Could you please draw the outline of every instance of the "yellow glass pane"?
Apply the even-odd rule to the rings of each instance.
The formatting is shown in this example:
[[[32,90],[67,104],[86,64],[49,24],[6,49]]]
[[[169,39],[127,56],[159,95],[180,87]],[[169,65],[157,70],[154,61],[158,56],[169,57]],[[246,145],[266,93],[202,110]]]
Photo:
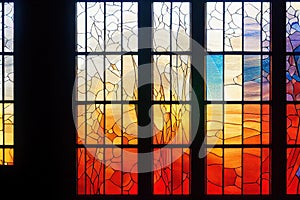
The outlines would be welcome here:
[[[122,144],[122,138],[121,123],[122,125],[121,116],[121,105],[119,104],[108,104],[106,105],[105,106],[105,137],[106,135],[105,142],[107,144],[118,144],[116,145]]]
[[[138,131],[137,114],[137,110],[136,105],[132,104],[126,104],[124,105],[123,106],[123,144],[138,144]]]
[[[13,145],[14,143],[14,114],[13,105],[15,104],[4,104],[4,113],[5,111],[4,120],[4,125],[5,141],[4,140],[5,145]]]
[[[5,159],[4,160],[4,165],[13,165],[14,159],[14,150],[12,149],[5,149],[4,154]]]
[[[137,87],[138,83],[138,57],[133,55],[124,55],[123,58],[123,73],[122,77],[123,85],[123,100],[137,100],[138,98],[138,91]]]
[[[153,80],[154,82],[153,95],[154,100],[170,100],[170,95],[171,91],[170,84],[170,71],[171,73],[170,64],[170,56],[160,55],[162,56],[155,56],[153,57],[154,61],[153,66]]]
[[[207,144],[222,144],[223,136],[223,105],[219,104],[211,104],[206,106],[206,126],[207,140]]]
[[[224,105],[225,112],[224,117],[224,143],[227,144],[241,144],[242,142],[242,106],[237,104],[228,104]]]

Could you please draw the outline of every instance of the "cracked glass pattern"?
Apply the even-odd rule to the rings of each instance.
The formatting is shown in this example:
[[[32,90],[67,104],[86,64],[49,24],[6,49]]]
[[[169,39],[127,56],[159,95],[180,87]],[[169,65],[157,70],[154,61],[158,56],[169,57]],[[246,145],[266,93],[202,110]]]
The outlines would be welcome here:
[[[184,104],[173,104],[169,105],[153,105],[154,123],[153,133],[154,135],[153,140],[153,144],[189,144],[190,140],[190,116],[191,114],[190,105]]]
[[[190,4],[186,2],[154,2],[153,5],[153,51],[159,52],[166,51],[189,51],[190,49]]]
[[[190,194],[190,182],[191,178],[190,165],[190,151],[188,147],[191,141],[190,129],[191,117],[191,105],[189,104],[191,99],[191,41],[191,11],[189,2],[154,2],[152,9],[153,40],[152,55],[152,79],[153,83],[152,92],[152,99],[154,103],[151,115],[153,116],[152,125],[152,143],[154,150],[154,171],[152,172],[153,184],[153,195],[185,195]],[[159,145],[165,145],[167,146],[158,150]],[[169,149],[168,145],[174,145]]]
[[[164,55],[154,55],[153,58],[153,80],[154,84],[153,89],[153,99],[157,101],[171,101],[169,100],[178,101],[186,101],[190,100],[191,92],[191,63],[190,56],[186,55],[176,55],[172,56]]]
[[[287,148],[287,172],[286,176],[287,184],[286,183],[287,189],[287,194],[291,194],[298,195],[300,194],[300,179],[299,175],[300,159],[300,148]]]
[[[190,162],[190,153],[189,149],[175,148],[164,148],[162,149],[154,149],[154,173],[153,171],[154,178],[153,183],[154,181],[154,194],[159,195],[159,194],[180,195],[185,195],[190,193],[190,184],[191,178],[190,167],[191,169]]]
[[[77,135],[78,133],[77,142],[79,144],[112,144],[117,145],[126,144],[130,144],[132,145],[137,144],[138,136],[138,128],[136,110],[136,105],[132,104],[121,105],[121,104],[90,104],[86,105],[77,105]]]
[[[266,52],[270,51],[270,4],[267,2],[244,2],[246,3],[238,2],[207,2],[206,35],[207,38],[206,43],[208,51],[219,51],[217,52],[226,51],[262,51]]]
[[[206,58],[206,83],[207,87],[206,96],[207,100],[218,101],[239,101],[243,100],[248,101],[268,101],[270,97],[270,83],[271,79],[270,72],[270,56],[266,55],[208,55]]]
[[[207,194],[269,194],[270,190],[270,150],[267,148],[214,148],[209,151],[207,155],[206,163],[207,177]]]
[[[296,104],[288,104],[287,107],[287,143],[290,144],[300,144],[299,126],[300,112],[300,105]]]
[[[205,72],[206,96],[205,107],[206,125],[206,142],[208,155],[206,159],[206,193],[210,195],[218,194],[225,195],[236,194],[240,195],[247,194],[270,194],[270,159],[271,123],[270,116],[271,110],[270,103],[271,91],[270,24],[270,2],[240,2],[207,2],[206,13],[206,47],[207,51]],[[265,145],[266,148],[256,148],[257,145]]]
[[[138,23],[137,17],[138,9],[138,2],[77,2],[76,8],[76,83],[74,88],[75,98],[74,112],[77,131],[77,195],[98,195],[109,194],[126,195],[137,194],[138,190],[136,169],[137,167],[137,155],[138,131],[137,108],[136,101],[138,97],[138,47],[137,33]],[[123,148],[125,145],[130,145],[130,148]],[[117,145],[122,145],[123,152]]]
[[[300,33],[299,18],[300,3],[298,2],[287,2],[286,5],[286,51],[289,52],[298,52],[299,47],[300,43],[300,38],[299,40]]]
[[[220,104],[209,104],[206,108],[206,120],[207,144],[270,144],[270,105],[248,104],[241,105],[239,104],[228,104],[224,105]]]
[[[137,51],[137,3],[133,2],[77,2],[77,52],[101,52],[106,51],[110,52],[131,51]]]
[[[299,93],[300,87],[299,68],[298,63],[299,65],[299,60],[300,38],[299,40],[300,32],[299,20],[300,2],[287,2],[286,5],[286,51],[290,54],[286,56],[286,97],[287,101],[299,101],[300,97],[300,91]]]
[[[137,194],[137,189],[138,177],[136,172],[137,170],[137,149],[126,149],[125,148],[123,152],[120,148],[77,148],[77,193],[87,195],[112,194],[123,194],[132,195]]]
[[[299,24],[300,2],[287,2],[286,5],[286,72],[286,99],[288,103],[286,106],[286,131],[286,140],[287,144],[286,153],[286,163],[286,194],[300,195],[300,160],[299,154],[300,150],[299,146],[300,142],[299,137],[299,120],[300,108],[297,103],[300,99],[300,95],[299,60],[300,56],[299,52],[300,46],[300,28]]]
[[[77,56],[77,99],[80,101],[100,101],[107,100],[114,101],[112,100],[119,101],[123,100],[127,101],[132,100],[137,100],[137,92],[138,76],[137,78],[138,68],[137,70],[138,60],[137,55],[108,55],[104,56],[100,55],[89,55],[87,56]]]

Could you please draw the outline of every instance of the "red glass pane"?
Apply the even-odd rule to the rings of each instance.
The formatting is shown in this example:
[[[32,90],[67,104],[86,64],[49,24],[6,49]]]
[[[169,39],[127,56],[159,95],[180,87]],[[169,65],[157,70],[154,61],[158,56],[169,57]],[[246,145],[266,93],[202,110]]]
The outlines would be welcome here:
[[[162,149],[156,149],[154,155],[154,170],[153,174],[154,182],[154,194],[190,194],[190,154],[188,149],[176,148],[172,149],[168,148]]]
[[[138,194],[137,165],[137,158],[136,149],[130,149],[108,148],[79,148],[77,152],[77,188],[78,194],[92,195],[101,194]]]
[[[208,153],[206,161],[206,190],[207,194],[232,194],[236,195],[243,194],[269,194],[270,182],[270,157],[269,149],[265,148],[261,149],[262,148],[223,148],[212,148]]]
[[[300,105],[294,104],[288,104],[287,107],[287,143],[290,144],[300,144],[299,129],[299,125],[300,109]]]
[[[300,169],[299,171],[300,163],[300,156],[299,158],[300,152],[300,148],[288,148],[287,151],[287,194],[300,194],[300,185],[299,181],[300,177]]]

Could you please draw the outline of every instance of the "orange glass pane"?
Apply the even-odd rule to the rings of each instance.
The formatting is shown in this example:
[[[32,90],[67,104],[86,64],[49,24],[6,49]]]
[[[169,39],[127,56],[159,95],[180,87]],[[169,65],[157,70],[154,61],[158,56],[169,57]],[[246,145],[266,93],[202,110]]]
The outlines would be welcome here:
[[[186,104],[173,104],[171,105],[154,105],[153,108],[154,123],[153,134],[154,134],[153,141],[154,144],[185,144],[189,143],[190,139],[190,105]]]
[[[224,139],[224,144],[270,144],[270,106],[263,104],[264,105],[256,104],[224,104],[226,105],[218,104],[210,104],[206,106],[206,128],[207,144],[213,145],[216,144],[223,144],[223,137]]]

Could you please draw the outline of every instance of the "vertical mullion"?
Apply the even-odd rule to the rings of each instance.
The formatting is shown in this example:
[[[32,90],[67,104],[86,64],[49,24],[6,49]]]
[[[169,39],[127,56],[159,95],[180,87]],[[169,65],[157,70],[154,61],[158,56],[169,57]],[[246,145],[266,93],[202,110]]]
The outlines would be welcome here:
[[[200,159],[199,156],[200,148],[204,141],[205,135],[204,129],[205,125],[204,114],[205,102],[204,97],[205,85],[204,80],[202,76],[204,73],[204,61],[205,57],[204,52],[200,51],[203,49],[197,49],[197,46],[193,43],[197,43],[204,47],[205,27],[205,0],[193,0],[192,3],[192,15],[191,19],[192,23],[192,38],[194,42],[192,42],[192,86],[195,93],[192,96],[191,100],[192,106],[199,107],[200,113],[194,111],[198,109],[191,109],[192,115],[192,119],[196,119],[200,116],[199,128],[197,123],[191,123],[191,134],[195,134],[193,143],[191,145],[191,160],[191,172],[192,179],[191,184],[191,195],[199,199],[203,197],[205,193],[204,191],[205,183],[204,185],[205,177],[205,164],[204,159]]]
[[[145,172],[145,170],[153,166],[153,156],[149,154],[145,154],[152,151],[152,127],[146,128],[147,126],[151,126],[149,120],[149,112],[148,112],[151,107],[152,91],[152,86],[143,84],[152,82],[152,72],[151,59],[152,35],[152,31],[146,31],[142,28],[147,28],[152,27],[152,1],[146,0],[138,3],[138,46],[138,136],[138,168],[139,172],[138,181],[138,193],[141,197],[153,195],[153,181],[151,172]]]
[[[286,192],[286,124],[286,90],[285,63],[286,59],[285,56],[286,48],[285,44],[286,20],[286,1],[282,0],[273,0],[271,6],[272,19],[277,19],[270,21],[275,23],[271,24],[272,38],[272,63],[276,64],[277,67],[272,68],[273,76],[272,80],[277,80],[272,82],[272,91],[277,91],[272,93],[272,107],[275,109],[272,109],[272,144],[275,148],[272,149],[273,153],[272,160],[272,195],[279,199],[284,199]]]

